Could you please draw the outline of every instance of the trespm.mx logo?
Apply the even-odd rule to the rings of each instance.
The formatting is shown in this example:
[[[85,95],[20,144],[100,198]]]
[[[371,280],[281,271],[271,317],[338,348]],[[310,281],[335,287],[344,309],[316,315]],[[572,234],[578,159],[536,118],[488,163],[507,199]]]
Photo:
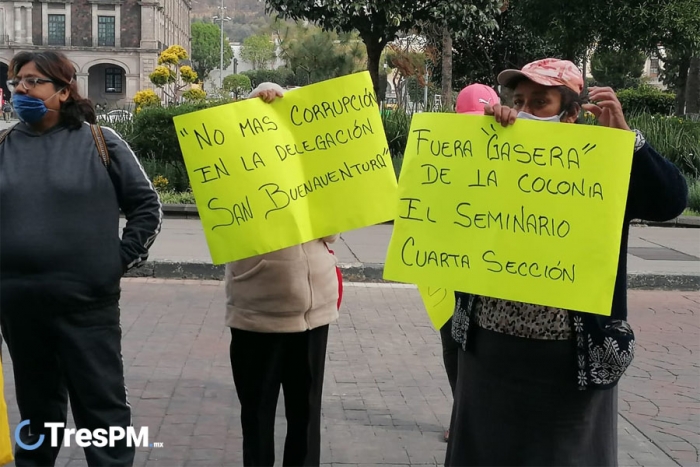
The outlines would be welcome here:
[[[50,429],[50,443],[52,447],[58,447],[60,438],[59,429],[63,431],[63,447],[71,447],[74,439],[76,445],[83,448],[91,446],[100,447],[114,447],[118,442],[125,440],[128,447],[139,447],[162,448],[164,443],[149,443],[149,434],[148,427],[143,427],[137,432],[136,427],[109,427],[109,429],[99,428],[94,430],[66,428],[64,423],[44,423],[45,428]],[[37,450],[45,441],[45,434],[40,434],[34,443],[29,444],[22,441],[21,432],[25,426],[30,429],[30,420],[24,420],[15,428],[15,441],[20,448],[26,450]]]

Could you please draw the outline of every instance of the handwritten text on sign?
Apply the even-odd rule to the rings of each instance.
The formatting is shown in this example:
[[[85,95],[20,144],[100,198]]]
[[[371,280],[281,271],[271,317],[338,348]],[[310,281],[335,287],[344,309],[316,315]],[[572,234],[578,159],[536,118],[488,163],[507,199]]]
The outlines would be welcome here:
[[[438,114],[423,114],[414,117],[400,179],[398,218],[395,223],[384,275],[386,279],[465,291],[485,296],[606,315],[610,315],[633,152],[634,133],[581,125],[518,121],[511,127],[503,128],[490,117]]]
[[[442,288],[419,286],[419,292],[429,318],[434,328],[440,330],[453,315],[455,307],[455,295],[454,291]]]
[[[325,236],[390,220],[395,216],[396,179],[390,157],[377,103],[368,73],[362,73],[317,84],[293,91],[271,104],[254,99],[175,117],[175,124],[213,262],[219,264],[274,251]]]

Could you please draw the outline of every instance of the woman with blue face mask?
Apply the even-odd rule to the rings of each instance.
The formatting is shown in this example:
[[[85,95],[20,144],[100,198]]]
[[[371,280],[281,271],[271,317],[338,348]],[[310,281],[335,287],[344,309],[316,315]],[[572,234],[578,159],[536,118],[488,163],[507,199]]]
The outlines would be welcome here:
[[[16,466],[54,466],[62,441],[51,438],[52,431],[47,423],[66,423],[68,400],[78,429],[109,431],[110,427],[130,427],[132,414],[127,399],[121,353],[120,280],[124,273],[147,258],[149,248],[160,229],[161,209],[159,198],[131,149],[114,130],[94,126],[96,114],[90,102],[79,95],[73,64],[60,52],[21,52],[10,61],[8,85],[13,94],[12,103],[20,122],[0,136],[0,325],[12,359],[18,409],[22,422],[15,449]],[[88,466],[132,466],[135,452],[123,438],[110,447],[97,443],[84,448]],[[119,238],[120,209],[128,221]]]
[[[637,131],[611,316],[607,317],[456,292],[456,306],[452,324],[452,336],[458,344],[458,374],[445,466],[617,466],[617,383],[634,357],[634,335],[627,321],[626,284],[626,266],[629,223],[632,219],[664,221],[682,214],[687,202],[687,187],[684,177],[674,165],[656,152]],[[590,111],[601,125],[631,132],[614,91],[609,88],[590,88],[591,104],[582,103],[583,77],[574,63],[556,59],[545,59],[528,64],[521,70],[506,70],[499,75],[498,82],[513,92],[513,107],[498,104],[486,106],[485,113],[504,126],[515,125],[522,119],[552,122],[552,131],[556,131],[557,123],[575,123],[582,109]]]

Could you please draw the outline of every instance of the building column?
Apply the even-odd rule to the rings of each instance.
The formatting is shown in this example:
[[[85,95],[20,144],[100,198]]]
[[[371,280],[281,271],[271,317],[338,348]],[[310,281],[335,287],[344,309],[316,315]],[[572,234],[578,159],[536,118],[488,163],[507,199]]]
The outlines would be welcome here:
[[[121,47],[121,5],[115,5],[115,47]]]
[[[157,20],[156,9],[154,5],[142,2],[141,11],[141,48],[148,49],[153,49],[157,48],[156,25]]]
[[[32,44],[33,42],[32,26],[33,22],[33,11],[32,6],[27,6],[29,7],[25,7],[25,44]]]
[[[140,74],[126,74],[125,77],[126,81],[125,98],[126,102],[133,102],[134,95],[140,90]]]
[[[14,42],[20,43],[23,42],[22,33],[22,26],[21,7],[15,6],[14,9]]]
[[[41,3],[42,19],[42,45],[48,45],[48,4],[44,2]]]
[[[30,44],[34,42],[34,38],[32,35],[32,8],[33,7],[29,6],[24,8],[24,15],[25,13],[24,20],[24,41],[26,44]]]
[[[72,45],[72,18],[71,3],[66,3],[65,8],[65,45],[69,47]],[[47,36],[48,34],[48,21],[47,23]]]
[[[88,98],[89,84],[89,72],[87,73],[76,73],[77,83],[78,87],[78,91],[83,98]]]
[[[98,47],[98,16],[97,3],[91,3],[91,19],[92,25],[91,23],[92,35],[92,47]]]

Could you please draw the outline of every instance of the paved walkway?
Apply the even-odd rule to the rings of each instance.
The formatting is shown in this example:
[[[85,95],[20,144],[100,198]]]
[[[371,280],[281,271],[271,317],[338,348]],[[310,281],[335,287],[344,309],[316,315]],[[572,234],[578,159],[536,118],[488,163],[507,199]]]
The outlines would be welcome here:
[[[628,271],[633,274],[663,274],[700,275],[700,229],[690,228],[640,227],[631,228],[628,261]],[[195,219],[164,219],[161,233],[151,249],[150,260],[206,264],[211,264],[211,260],[200,221]],[[347,265],[368,264],[383,264],[393,227],[389,223],[343,233],[340,241],[332,246],[340,262]]]
[[[441,440],[443,428],[448,424],[452,401],[442,362],[439,335],[430,326],[415,288],[396,284],[348,284],[340,320],[330,328],[323,407],[322,463],[327,466],[411,466],[442,465],[446,445]],[[149,426],[151,442],[163,442],[163,448],[138,448],[136,466],[236,466],[242,463],[239,407],[232,380],[228,357],[230,334],[223,325],[224,293],[222,282],[125,279],[122,306],[124,362],[136,427]],[[637,356],[620,388],[619,457],[621,466],[697,466],[700,441],[700,362],[700,293],[634,291],[630,293],[630,316],[639,341]],[[13,428],[19,421],[15,401],[10,359],[6,359],[6,394]],[[85,466],[82,450],[62,448],[58,466]],[[277,451],[279,460],[285,431],[282,400],[278,408]]]

